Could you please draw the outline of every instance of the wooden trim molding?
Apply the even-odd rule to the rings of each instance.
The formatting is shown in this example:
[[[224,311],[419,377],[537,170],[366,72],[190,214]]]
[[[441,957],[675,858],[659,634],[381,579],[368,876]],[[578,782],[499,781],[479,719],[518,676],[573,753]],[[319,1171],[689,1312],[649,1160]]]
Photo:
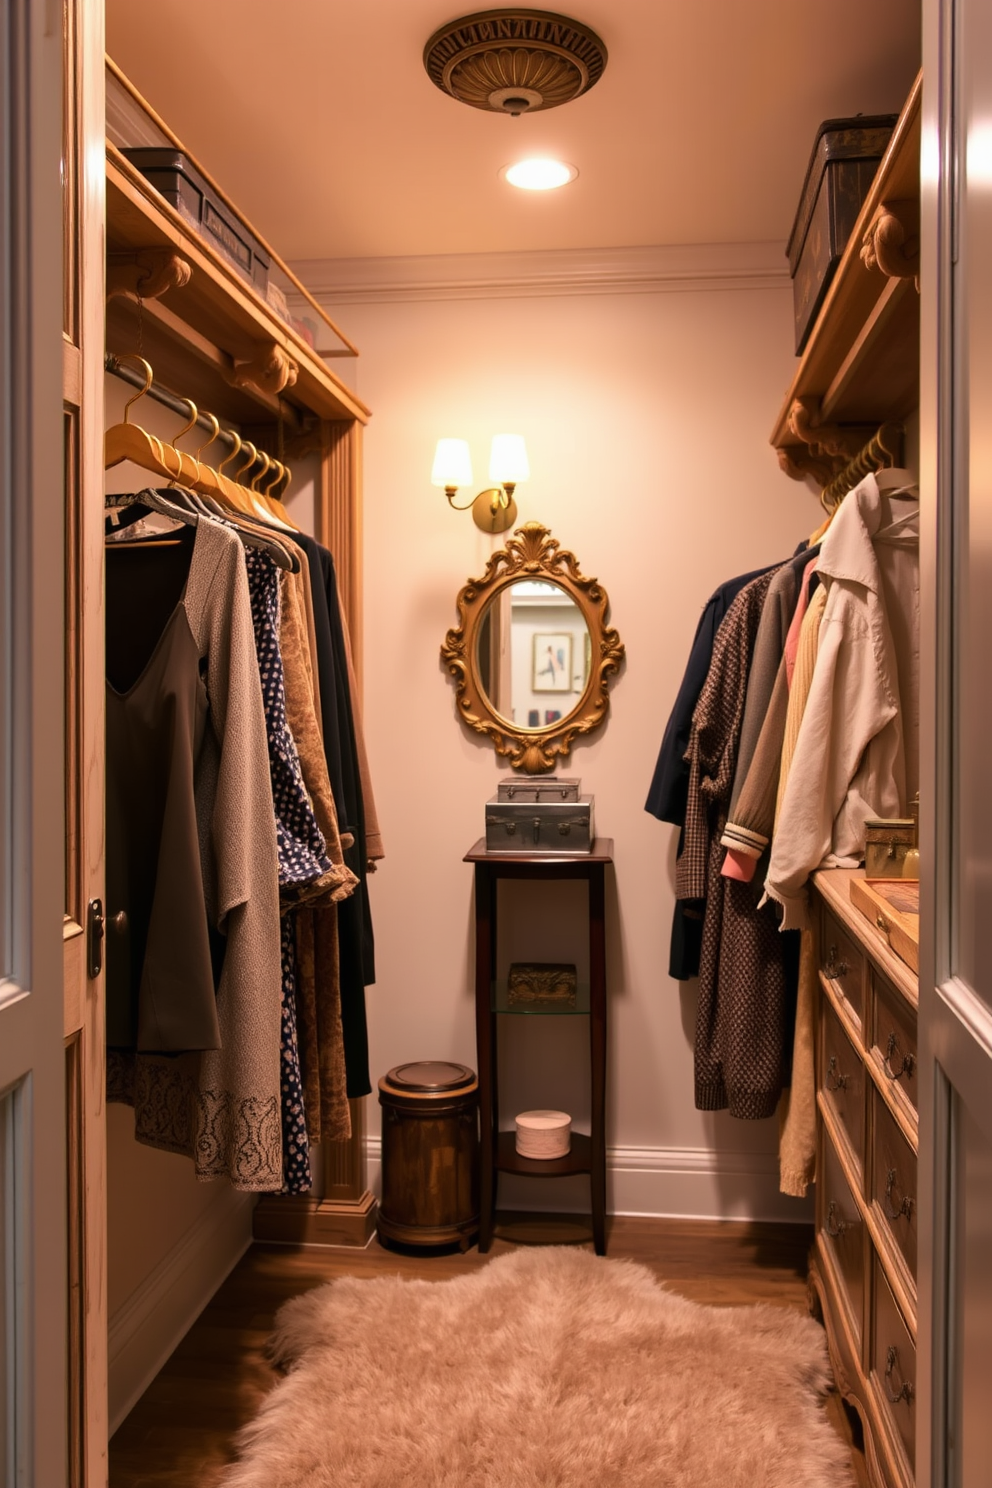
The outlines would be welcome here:
[[[362,566],[362,426],[357,421],[324,421],[321,427],[321,468],[315,517],[316,537],[333,553],[339,591],[352,646],[353,659],[360,690],[362,681],[362,624],[363,602]]]
[[[315,296],[335,305],[415,301],[602,294],[784,289],[790,282],[787,262],[780,241],[737,244],[710,244],[543,251],[299,261],[295,267]]]

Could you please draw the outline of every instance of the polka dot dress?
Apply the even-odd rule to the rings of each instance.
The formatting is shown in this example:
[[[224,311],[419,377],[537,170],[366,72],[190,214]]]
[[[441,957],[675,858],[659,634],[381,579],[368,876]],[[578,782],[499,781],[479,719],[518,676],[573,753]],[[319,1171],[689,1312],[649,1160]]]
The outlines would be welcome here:
[[[308,885],[332,868],[302,777],[298,753],[286,720],[284,671],[278,640],[280,597],[278,573],[270,557],[255,549],[245,550],[252,615],[265,712],[271,780],[276,819],[280,888]],[[309,1143],[306,1130],[296,1016],[295,916],[291,910],[282,915],[281,944],[281,1105],[284,1193],[304,1193],[312,1188]]]
[[[279,860],[279,880],[281,888],[310,883],[333,869],[306,790],[295,742],[287,724],[283,664],[279,644],[280,593],[278,572],[270,557],[254,548],[246,550],[252,616],[265,713]]]

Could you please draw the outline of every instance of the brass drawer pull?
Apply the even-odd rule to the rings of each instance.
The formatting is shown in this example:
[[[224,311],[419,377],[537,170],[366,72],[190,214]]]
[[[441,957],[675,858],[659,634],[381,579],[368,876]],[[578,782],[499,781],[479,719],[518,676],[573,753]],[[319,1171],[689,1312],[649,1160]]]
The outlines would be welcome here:
[[[897,1208],[892,1208],[892,1193],[897,1181],[896,1169],[889,1169],[887,1175],[885,1194],[885,1212],[890,1220],[895,1220],[901,1217],[911,1218],[914,1206],[914,1199],[906,1194]]]
[[[825,1076],[825,1084],[828,1091],[834,1092],[847,1089],[850,1077],[839,1073],[837,1060],[836,1056],[831,1055]]]
[[[825,969],[825,974],[829,980],[835,980],[845,977],[849,974],[850,968],[846,962],[837,960],[837,948],[834,944],[829,949],[827,965]]]
[[[838,1239],[852,1226],[839,1215],[839,1210],[836,1201],[831,1200],[828,1206],[824,1227],[827,1233],[831,1238]]]
[[[897,1350],[894,1346],[889,1346],[887,1352],[887,1359],[885,1372],[886,1386],[886,1393],[891,1404],[896,1404],[904,1399],[908,1402],[912,1400],[914,1393],[914,1385],[908,1381],[903,1381],[898,1392],[894,1395],[888,1382],[893,1373],[898,1359]]]
[[[888,1038],[883,1067],[888,1078],[893,1081],[900,1079],[904,1074],[912,1078],[915,1068],[915,1060],[912,1054],[904,1054],[900,1067],[894,1070],[892,1066],[892,1058],[898,1048],[898,1041],[897,1034],[891,1030]]]

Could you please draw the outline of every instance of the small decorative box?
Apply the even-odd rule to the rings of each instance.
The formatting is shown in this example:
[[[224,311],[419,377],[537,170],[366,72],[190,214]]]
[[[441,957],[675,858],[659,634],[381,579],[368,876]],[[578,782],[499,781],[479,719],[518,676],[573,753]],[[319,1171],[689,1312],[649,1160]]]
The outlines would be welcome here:
[[[560,963],[512,963],[509,969],[508,984],[508,1005],[513,1006],[560,1006],[575,1007],[577,992],[576,965]]]
[[[899,819],[867,819],[865,823],[866,835],[865,857],[866,877],[870,879],[887,878],[902,878],[906,854],[916,846],[916,823],[913,818]]]
[[[516,1151],[521,1156],[537,1160],[549,1160],[565,1156],[570,1152],[571,1118],[567,1113],[553,1110],[534,1110],[521,1113],[516,1117]]]

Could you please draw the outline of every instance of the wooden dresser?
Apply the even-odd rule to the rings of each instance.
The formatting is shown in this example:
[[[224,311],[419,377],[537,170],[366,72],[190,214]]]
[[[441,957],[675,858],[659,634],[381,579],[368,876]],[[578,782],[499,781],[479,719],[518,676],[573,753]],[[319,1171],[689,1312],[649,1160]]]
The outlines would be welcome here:
[[[915,1481],[917,1285],[917,977],[892,951],[885,938],[850,902],[849,885],[857,870],[828,870],[814,875],[813,911],[819,934],[819,998],[816,1015],[817,1137],[816,1235],[810,1270],[811,1299],[821,1308],[838,1389],[860,1416],[864,1430],[866,1463],[873,1488],[911,1488]]]

